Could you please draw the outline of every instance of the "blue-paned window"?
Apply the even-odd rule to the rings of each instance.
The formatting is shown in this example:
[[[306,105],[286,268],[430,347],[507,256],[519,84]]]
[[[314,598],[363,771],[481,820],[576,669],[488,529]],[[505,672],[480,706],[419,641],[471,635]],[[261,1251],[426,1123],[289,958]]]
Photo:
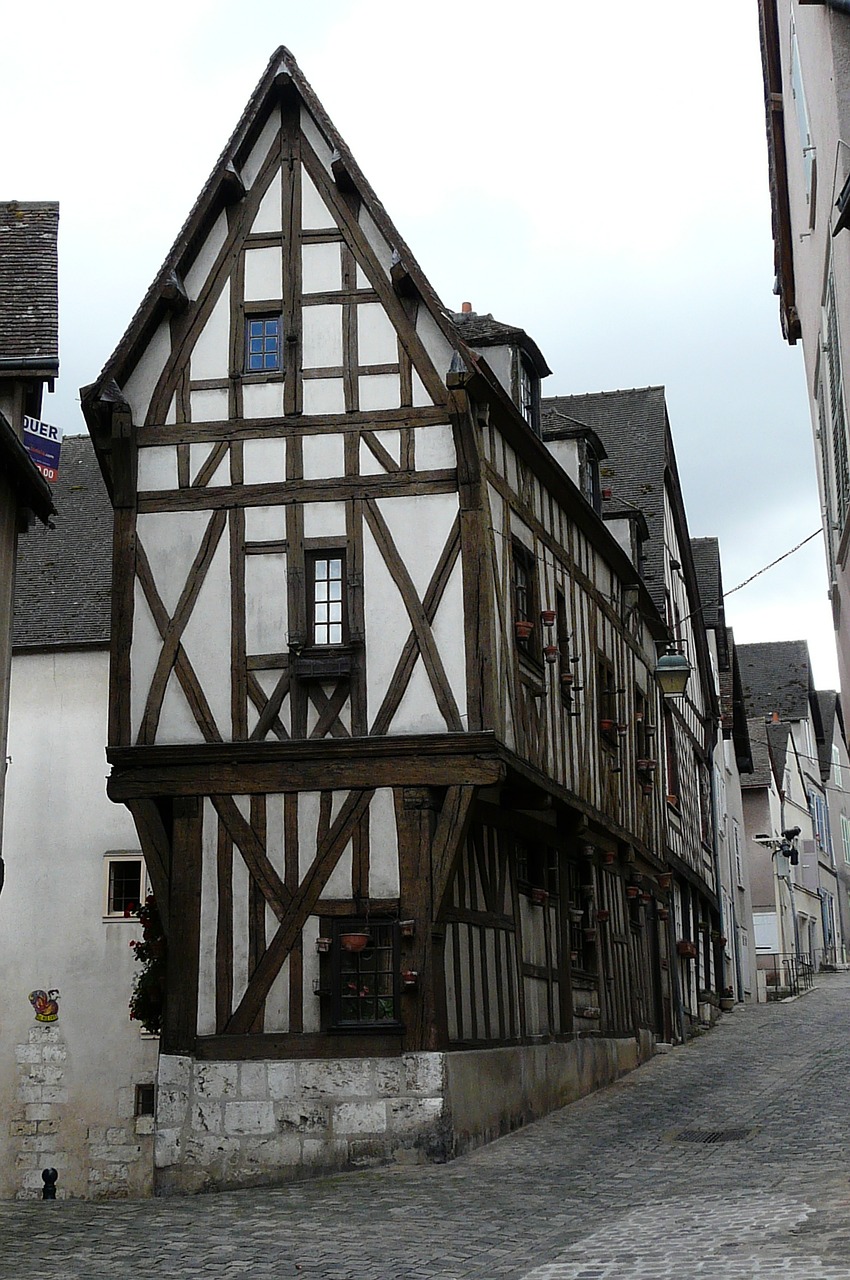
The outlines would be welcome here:
[[[251,316],[246,318],[246,352],[245,371],[251,373],[278,371],[282,369],[281,354],[281,321],[279,316],[269,317]]]

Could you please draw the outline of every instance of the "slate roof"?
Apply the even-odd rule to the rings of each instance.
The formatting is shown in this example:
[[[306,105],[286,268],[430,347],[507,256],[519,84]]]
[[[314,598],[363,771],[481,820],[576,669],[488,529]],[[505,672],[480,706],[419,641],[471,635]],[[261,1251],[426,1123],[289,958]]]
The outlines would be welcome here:
[[[700,595],[704,625],[708,628],[716,628],[724,625],[724,610],[719,545],[718,538],[691,538],[691,547]]]
[[[604,465],[600,468],[602,489],[611,489],[612,498],[603,498],[603,513],[631,506],[641,511],[646,519],[649,537],[644,549],[644,580],[658,610],[665,617],[664,582],[664,474],[672,453],[672,445],[668,448],[669,427],[663,386],[546,398],[541,403],[542,438],[547,439],[547,426],[554,431],[559,425],[558,415],[565,415],[594,430],[603,442],[607,455]]]
[[[0,203],[0,369],[39,369],[48,372],[58,370],[58,233],[59,205],[55,202],[24,202],[10,201]]]
[[[767,642],[739,645],[737,649],[748,716],[770,717],[776,712],[782,720],[796,721],[808,718],[811,714],[810,695],[814,688],[807,643],[801,640]]]
[[[821,778],[824,782],[828,779],[832,766],[832,751],[838,701],[838,693],[834,690],[815,691],[815,698],[819,708],[823,730],[823,736],[817,745]],[[841,726],[839,720],[839,733],[841,733]]]
[[[551,371],[537,345],[523,329],[495,320],[492,314],[480,314],[473,312],[456,312],[448,311],[448,316],[457,330],[461,339],[473,348],[485,348],[489,346],[512,345],[517,346],[527,354],[540,377],[548,376]]]
[[[52,493],[57,511],[54,530],[37,526],[19,538],[12,636],[13,648],[45,648],[108,643],[110,637],[112,509],[89,437],[66,437],[62,446],[59,474]]]
[[[741,789],[752,789],[769,787],[774,776],[771,761],[771,752],[765,720],[760,717],[752,717],[747,721],[747,725],[752,755],[752,772],[741,777]]]

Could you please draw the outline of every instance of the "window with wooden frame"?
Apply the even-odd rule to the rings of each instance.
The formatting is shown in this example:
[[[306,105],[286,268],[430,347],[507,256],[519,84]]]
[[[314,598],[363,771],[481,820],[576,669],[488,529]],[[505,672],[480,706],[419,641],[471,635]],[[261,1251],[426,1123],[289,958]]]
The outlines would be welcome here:
[[[307,600],[308,645],[320,648],[344,645],[348,639],[348,625],[346,603],[346,556],[344,547],[306,553],[305,557]]]
[[[555,849],[538,842],[531,843],[517,840],[515,844],[517,879],[520,889],[527,891],[536,889],[543,890],[553,896],[557,896],[559,888],[558,853]]]
[[[536,582],[536,565],[534,555],[520,542],[512,540],[512,583],[515,633],[518,647],[524,654],[537,658],[539,645],[537,638],[539,631],[538,623],[539,619]]]
[[[569,641],[570,637],[565,596],[561,589],[556,587],[556,639],[559,651],[560,679],[560,687],[562,700],[566,704],[571,705],[573,692],[575,691],[575,670],[570,656]]]
[[[539,404],[539,380],[530,363],[524,356],[520,356],[519,367],[519,390],[520,410],[527,423],[536,434],[540,435]]]
[[[607,658],[599,656],[597,660],[597,704],[598,726],[601,737],[607,742],[616,743],[617,737],[617,693],[615,676],[613,666]]]
[[[245,350],[244,373],[265,373],[280,372],[282,368],[282,350],[281,339],[282,321],[279,312],[270,314],[250,314],[245,316]]]
[[[679,804],[680,784],[678,758],[675,727],[672,712],[665,706],[663,710],[664,722],[665,749],[666,793],[668,802],[676,806]]]
[[[400,942],[398,922],[340,918],[333,921],[331,961],[331,1027],[338,1030],[390,1030],[400,1027]],[[345,941],[358,933],[369,935],[363,949],[349,949]]]
[[[137,852],[115,852],[104,855],[104,877],[103,920],[135,919],[135,912],[150,892],[143,857]]]

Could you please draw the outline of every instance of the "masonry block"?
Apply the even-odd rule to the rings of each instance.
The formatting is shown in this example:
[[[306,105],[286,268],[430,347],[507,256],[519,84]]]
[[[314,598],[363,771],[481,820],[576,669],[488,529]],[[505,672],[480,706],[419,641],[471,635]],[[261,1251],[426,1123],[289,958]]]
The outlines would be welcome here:
[[[266,1100],[268,1096],[268,1086],[266,1068],[265,1063],[249,1062],[239,1063],[239,1092],[242,1100]]]
[[[157,1168],[164,1168],[179,1163],[181,1151],[181,1136],[179,1128],[158,1128],[155,1134],[154,1153],[154,1160]]]
[[[220,1134],[222,1130],[222,1112],[221,1103],[216,1100],[195,1097],[192,1105],[190,1125],[192,1132]]]
[[[274,1109],[272,1102],[246,1101],[225,1102],[224,1111],[224,1131],[228,1134],[254,1134],[273,1133],[275,1129]]]
[[[160,1088],[188,1090],[191,1081],[192,1069],[192,1061],[188,1056],[178,1055],[160,1055],[157,1074],[157,1081]]]
[[[371,1101],[367,1102],[343,1102],[333,1108],[333,1131],[336,1136],[383,1133],[387,1126],[386,1102],[381,1101]]]
[[[442,1095],[444,1088],[445,1054],[436,1052],[423,1052],[402,1054],[405,1086],[404,1092],[419,1095],[433,1096]]]
[[[284,1101],[290,1099],[295,1095],[298,1088],[298,1064],[294,1062],[268,1062],[267,1067],[268,1095],[273,1101]]]
[[[9,1132],[11,1137],[22,1137],[37,1134],[37,1122],[23,1121],[12,1121],[9,1126]]]
[[[36,1131],[40,1134],[56,1134],[60,1128],[60,1121],[56,1119],[48,1119],[35,1122]]]
[[[42,1055],[42,1060],[46,1063],[64,1063],[67,1058],[67,1049],[65,1045],[61,1043],[49,1043],[44,1045],[41,1051]]]
[[[21,1101],[25,1103],[37,1103],[43,1101],[43,1086],[39,1084],[22,1083],[18,1084],[18,1096]]]
[[[299,1132],[303,1134],[320,1132],[326,1130],[329,1124],[329,1106],[306,1100],[301,1106],[296,1103],[278,1103],[273,1107],[278,1127],[283,1131]]]
[[[183,1125],[188,1105],[188,1096],[185,1090],[174,1088],[161,1088],[157,1095],[157,1123],[167,1128],[176,1125]]]
[[[15,1059],[18,1064],[33,1064],[42,1062],[42,1047],[38,1044],[27,1044],[16,1045],[15,1052]]]
[[[154,1117],[150,1115],[143,1115],[135,1118],[134,1129],[136,1135],[143,1136],[148,1136],[154,1133]]]
[[[433,1124],[442,1117],[444,1105],[442,1098],[427,1098],[416,1098],[391,1099],[386,1103],[388,1127],[391,1132],[399,1134],[413,1134]]]
[[[306,1094],[330,1098],[351,1097],[370,1097],[373,1092],[373,1064],[371,1060],[345,1059],[333,1059],[328,1061],[310,1060],[300,1063],[300,1082],[302,1091]]]
[[[237,1063],[205,1063],[196,1065],[194,1081],[194,1091],[196,1095],[202,1095],[207,1098],[238,1097],[238,1077],[239,1069]]]
[[[343,1167],[348,1161],[348,1142],[343,1139],[330,1139],[304,1138],[301,1145],[303,1165],[315,1168]]]
[[[391,1096],[396,1097],[404,1092],[404,1078],[403,1067],[401,1058],[374,1059],[374,1069],[375,1091],[379,1096]]]
[[[68,1100],[68,1091],[66,1087],[45,1084],[44,1086],[35,1086],[41,1089],[40,1101],[50,1103],[66,1103]],[[40,1100],[34,1098],[32,1101]]]
[[[55,1109],[53,1105],[41,1103],[32,1103],[25,1106],[25,1116],[27,1120],[35,1121],[46,1120],[55,1117]]]

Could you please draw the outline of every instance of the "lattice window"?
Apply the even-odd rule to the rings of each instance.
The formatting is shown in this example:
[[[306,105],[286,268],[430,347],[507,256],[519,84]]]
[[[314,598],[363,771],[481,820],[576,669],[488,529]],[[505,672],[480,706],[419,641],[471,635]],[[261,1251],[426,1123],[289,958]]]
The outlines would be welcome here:
[[[328,646],[344,644],[346,638],[345,583],[345,553],[341,549],[314,553],[307,556],[309,601],[309,624],[310,644],[318,646]]]
[[[252,316],[246,317],[246,348],[245,371],[249,373],[278,371],[282,368],[281,357],[281,316]]]
[[[334,921],[332,1008],[333,1025],[340,1027],[376,1027],[398,1025],[400,1021],[399,983],[399,949],[398,926],[395,921],[380,922],[348,919]],[[362,950],[346,950],[345,939],[358,931],[368,933],[368,940]]]

